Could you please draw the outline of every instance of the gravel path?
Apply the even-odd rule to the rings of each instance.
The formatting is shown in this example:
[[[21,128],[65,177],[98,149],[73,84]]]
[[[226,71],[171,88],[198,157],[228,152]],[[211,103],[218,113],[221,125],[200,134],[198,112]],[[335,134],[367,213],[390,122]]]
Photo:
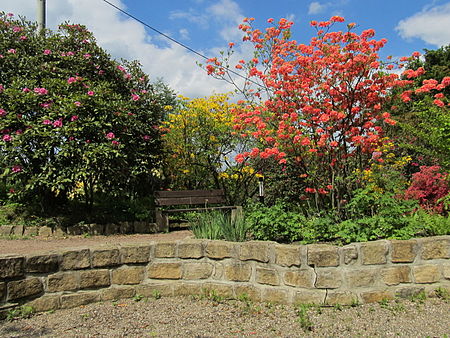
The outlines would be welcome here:
[[[423,302],[405,301],[362,305],[354,307],[313,307],[304,309],[304,313],[296,307],[237,301],[226,301],[193,297],[164,297],[159,299],[150,298],[137,301],[131,299],[117,302],[96,303],[77,308],[38,314],[26,319],[0,322],[0,337],[7,337],[142,337],[330,337],[391,337],[395,336],[408,337],[447,337],[450,333],[450,304],[449,300],[429,299]]]

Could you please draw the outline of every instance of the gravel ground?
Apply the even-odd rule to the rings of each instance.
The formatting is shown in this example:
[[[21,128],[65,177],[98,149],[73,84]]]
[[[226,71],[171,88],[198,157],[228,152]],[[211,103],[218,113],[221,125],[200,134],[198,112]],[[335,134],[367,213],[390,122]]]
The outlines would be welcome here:
[[[301,310],[292,306],[275,305],[240,301],[225,301],[210,298],[188,297],[164,297],[159,299],[149,298],[138,301],[130,299],[122,301],[98,303],[72,309],[38,314],[31,317],[0,322],[0,337],[121,337],[125,336],[134,337],[305,337],[389,337],[393,336],[412,337],[450,337],[450,301],[436,298],[413,302],[405,300],[379,304],[370,304],[353,307],[312,307]]]

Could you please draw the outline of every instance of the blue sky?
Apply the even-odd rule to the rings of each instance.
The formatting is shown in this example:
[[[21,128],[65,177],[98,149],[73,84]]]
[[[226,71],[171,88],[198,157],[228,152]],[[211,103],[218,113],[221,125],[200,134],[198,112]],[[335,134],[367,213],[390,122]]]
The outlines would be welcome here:
[[[388,43],[381,53],[381,57],[410,55],[414,51],[421,51],[425,48],[434,49],[450,43],[450,0],[302,0],[215,0],[108,0],[111,2],[173,38],[208,56],[217,56],[218,52],[227,48],[228,42],[239,42],[242,36],[236,27],[244,17],[255,17],[257,26],[264,28],[268,18],[278,19],[284,17],[294,21],[293,37],[302,42],[308,42],[314,31],[308,26],[311,20],[326,20],[334,15],[343,16],[347,22],[356,22],[359,30],[371,28],[375,29],[377,39],[386,38]],[[224,92],[233,89],[226,84],[206,76],[195,62],[202,59],[121,14],[101,0],[47,0],[47,20],[49,29],[54,29],[60,23],[66,21],[85,24],[93,31],[99,43],[115,58],[137,59],[142,63],[145,71],[154,79],[160,77],[179,93],[191,97],[206,96],[216,92]],[[35,20],[36,0],[0,0],[0,10],[26,16],[30,20]],[[237,58],[249,56],[251,51],[247,47],[237,44]]]

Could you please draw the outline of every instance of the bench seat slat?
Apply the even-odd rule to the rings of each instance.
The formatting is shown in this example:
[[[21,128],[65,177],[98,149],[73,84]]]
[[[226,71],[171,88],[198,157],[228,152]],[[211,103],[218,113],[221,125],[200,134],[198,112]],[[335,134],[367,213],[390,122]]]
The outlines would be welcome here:
[[[214,207],[198,208],[192,208],[176,209],[172,209],[164,210],[164,213],[186,212],[193,211],[205,211],[212,210],[231,209],[236,209],[239,207],[235,206],[222,206],[218,207]]]
[[[203,197],[220,196],[224,196],[224,191],[221,189],[216,189],[214,190],[193,190],[171,191],[157,191],[155,192],[155,196],[157,199],[162,198],[168,198],[191,197]]]
[[[224,203],[225,199],[221,196],[213,196],[209,197],[192,197],[170,198],[160,198],[155,201],[158,206],[184,205],[188,205],[215,204]]]

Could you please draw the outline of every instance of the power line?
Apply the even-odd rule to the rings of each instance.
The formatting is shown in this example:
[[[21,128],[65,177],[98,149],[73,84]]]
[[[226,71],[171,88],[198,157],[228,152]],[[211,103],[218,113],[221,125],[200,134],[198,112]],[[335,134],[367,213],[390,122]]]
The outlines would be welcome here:
[[[123,14],[131,18],[140,23],[146,27],[168,39],[173,42],[193,53],[199,56],[204,59],[209,60],[210,58],[186,45],[167,35],[138,18],[122,9],[107,0],[101,0],[117,10]],[[236,72],[231,69],[227,69],[227,71],[235,75],[244,79],[245,80],[264,88],[261,84],[240,74]]]

